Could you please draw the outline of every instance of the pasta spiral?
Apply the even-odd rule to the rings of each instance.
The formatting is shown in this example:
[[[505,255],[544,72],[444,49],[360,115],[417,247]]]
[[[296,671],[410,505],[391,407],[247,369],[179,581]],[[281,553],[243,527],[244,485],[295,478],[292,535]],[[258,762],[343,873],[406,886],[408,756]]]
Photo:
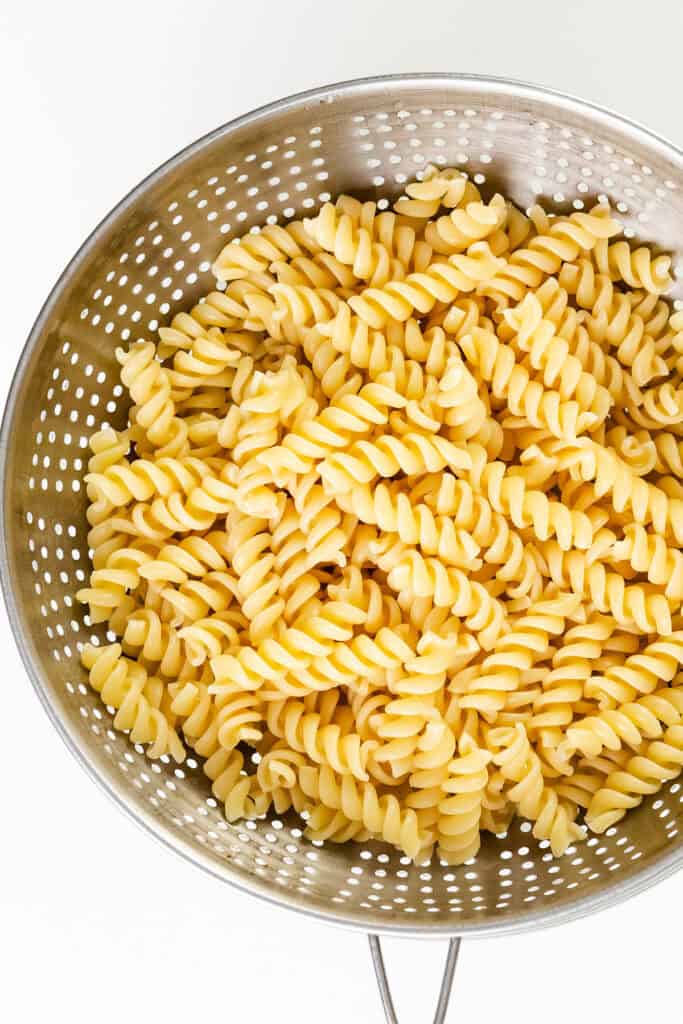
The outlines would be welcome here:
[[[476,462],[470,477],[472,486],[483,491],[493,509],[507,516],[518,529],[531,528],[540,542],[555,534],[560,549],[569,550],[572,546],[582,550],[588,549],[593,541],[593,524],[586,513],[569,509],[560,502],[548,498],[542,491],[527,487],[523,476],[511,474],[503,462],[497,461],[486,464],[481,472]]]
[[[630,655],[622,662],[608,667],[602,675],[594,676],[586,683],[586,695],[592,697],[597,697],[602,709],[630,703],[640,695],[652,694],[661,682],[668,683],[673,679],[679,667],[683,662],[683,634],[674,631],[671,635],[647,644],[641,651]]]
[[[428,223],[425,228],[425,240],[435,252],[445,255],[463,251],[475,242],[480,241],[490,236],[498,229],[504,227],[508,214],[507,204],[501,195],[495,195],[489,204],[478,201],[469,202],[466,206],[454,209],[450,214],[442,216]]]
[[[445,566],[468,567],[479,552],[485,561],[498,566],[501,579],[518,581],[518,596],[531,589],[536,571],[535,561],[529,560],[521,540],[515,532],[510,530],[506,519],[494,512],[486,500],[473,492],[468,484],[445,475],[435,500],[438,515],[426,501],[417,501],[418,496],[381,484],[376,487],[360,486],[353,488],[348,495],[338,498],[338,504],[347,511],[352,512],[364,523],[378,526],[384,534],[396,533],[403,545],[419,546],[423,555],[436,556]],[[394,545],[385,551],[381,564],[383,568],[392,568],[405,549]]]
[[[520,349],[529,354],[530,366],[543,372],[543,383],[550,388],[556,386],[563,402],[574,397],[581,408],[596,415],[596,422],[601,423],[607,417],[612,401],[610,394],[598,384],[592,375],[585,373],[579,360],[569,353],[569,345],[566,340],[556,333],[556,324],[543,317],[543,309],[539,300],[531,292],[515,310],[506,311],[507,320],[517,332],[515,339]]]
[[[310,472],[316,462],[323,459],[331,452],[349,447],[350,441],[358,435],[369,434],[372,427],[388,423],[390,409],[403,407],[407,400],[392,387],[393,379],[388,375],[387,378],[364,385],[357,394],[345,394],[331,403],[318,416],[305,421],[296,429],[288,433],[281,444],[262,452],[256,457],[259,464],[267,466],[276,483],[288,480],[290,474],[302,475]]]
[[[247,272],[261,272],[266,270],[274,261],[298,257],[306,253],[316,253],[318,246],[302,222],[294,222],[284,227],[277,225],[266,225],[256,234],[248,234],[237,240],[233,240],[224,246],[213,265],[213,271],[218,281],[229,281],[244,277]]]
[[[275,318],[280,320],[289,317],[295,325],[304,326],[314,322],[323,322],[331,318],[339,307],[341,299],[330,289],[319,289],[304,285],[291,285],[279,283],[272,286],[269,290],[275,299]]]
[[[433,262],[425,271],[409,274],[401,281],[388,282],[383,288],[369,288],[348,300],[353,311],[375,329],[384,328],[389,318],[399,321],[405,321],[416,311],[421,314],[430,313],[437,301],[450,302],[460,294],[474,291],[479,283],[491,278],[502,265],[501,260],[493,255],[487,241],[473,243],[464,254],[457,253],[440,262]]]
[[[132,501],[145,502],[154,497],[166,498],[176,491],[188,496],[205,476],[211,475],[210,465],[206,461],[192,457],[177,459],[167,457],[155,460],[138,459],[131,463],[124,459],[100,472],[89,471],[85,479],[93,501],[100,497],[107,501],[112,508],[123,506]]]
[[[643,386],[655,377],[668,374],[668,368],[659,351],[660,346],[657,340],[662,325],[660,316],[641,306],[635,308],[630,296],[615,290],[608,274],[595,274],[595,268],[590,260],[583,259],[574,264],[565,264],[560,275],[560,283],[576,296],[577,303],[589,312],[584,321],[589,337],[601,345],[615,347],[621,365],[632,368],[635,384]],[[667,306],[663,303],[663,310],[667,319]]]
[[[520,302],[527,290],[538,288],[549,275],[557,274],[564,263],[575,261],[580,254],[595,249],[599,240],[611,237],[619,231],[619,226],[610,216],[607,206],[596,206],[589,213],[575,212],[568,217],[560,217],[548,222],[543,231],[531,239],[526,248],[515,249],[497,273],[479,286],[480,292],[497,300]]]
[[[316,217],[305,222],[308,231],[320,246],[343,264],[351,267],[355,277],[380,287],[388,280],[404,274],[409,267],[420,267],[422,261],[430,257],[429,243],[418,241],[415,231],[409,224],[400,222],[396,214],[389,211],[377,213],[374,204],[364,204],[356,217],[337,204],[325,203]]]
[[[668,728],[661,738],[648,743],[643,752],[631,758],[623,769],[612,772],[593,796],[586,811],[586,822],[592,831],[601,834],[621,819],[627,811],[641,803],[644,797],[660,789],[663,783],[677,777],[683,766],[683,725],[679,722]]]
[[[493,755],[493,761],[500,766],[503,776],[513,783],[507,794],[512,803],[519,806],[521,814],[534,822],[533,833],[536,838],[548,840],[554,856],[562,855],[573,840],[584,838],[583,829],[573,821],[577,811],[559,798],[554,790],[544,782],[540,761],[532,749],[521,725],[517,725],[514,729],[502,730],[494,736],[489,735],[489,741],[499,748]]]
[[[367,782],[369,777],[366,769],[368,754],[379,745],[376,741],[364,740],[356,733],[343,734],[339,725],[335,723],[322,724],[319,713],[308,711],[302,701],[286,700],[271,705],[272,713],[268,719],[269,726],[274,735],[283,737],[290,748],[307,754],[308,758],[316,764],[326,764],[339,774],[350,774],[360,781]]]
[[[495,398],[505,399],[512,415],[537,428],[546,430],[562,440],[571,440],[581,433],[602,423],[610,409],[611,398],[604,388],[599,391],[593,380],[592,394],[566,399],[557,391],[532,378],[527,368],[517,362],[512,347],[502,344],[493,331],[477,327],[471,334],[461,340],[460,345],[468,361],[491,387]]]
[[[129,732],[133,742],[146,744],[149,757],[156,758],[168,753],[178,762],[183,762],[185,755],[183,745],[168,719],[154,704],[149,691],[151,681],[141,665],[123,658],[120,644],[114,644],[99,649],[86,644],[82,653],[82,661],[89,674],[90,685],[101,695],[104,703],[116,708],[115,727]]]
[[[242,647],[233,655],[224,655],[212,661],[211,666],[216,680],[215,687],[219,693],[225,684],[230,688],[236,685],[248,690],[258,690],[265,681],[277,681],[287,676],[290,671],[304,671],[316,657],[327,655],[335,643],[344,643],[351,638],[353,622],[362,622],[363,613],[341,602],[328,602],[322,615],[312,614],[291,626],[280,630],[280,635],[266,638],[256,648]]]
[[[175,414],[175,406],[171,394],[171,385],[168,373],[155,358],[155,346],[151,343],[140,343],[126,352],[117,349],[117,357],[122,366],[121,381],[129,389],[135,408],[132,418],[145,432],[150,443],[168,455],[177,455],[184,450],[186,439],[186,427]]]
[[[491,752],[478,748],[471,737],[465,734],[460,741],[459,755],[449,764],[447,777],[442,786],[444,795],[438,806],[438,855],[449,864],[461,864],[478,854],[480,845],[480,830],[483,802],[488,779],[487,767],[491,759]]]
[[[641,526],[635,523],[627,525],[624,529],[624,540],[615,542],[611,552],[611,558],[618,562],[628,562],[635,571],[646,574],[649,581],[662,587],[666,597],[678,603],[683,602],[683,554],[677,549],[670,547],[662,535],[650,534]]]
[[[670,534],[678,544],[683,543],[683,501],[671,498],[660,488],[636,476],[624,462],[610,449],[599,446],[588,439],[580,439],[578,444],[562,452],[559,467],[568,469],[575,479],[592,483],[598,498],[609,496],[609,500],[617,513],[629,512],[637,523],[650,524],[657,533],[665,535]]]
[[[185,655],[182,642],[175,628],[162,621],[158,613],[151,609],[144,608],[136,610],[128,616],[122,637],[122,647],[129,655],[133,652],[146,664],[156,663],[158,667],[157,672],[170,679],[178,679],[183,675],[185,666]]]
[[[459,569],[446,567],[438,558],[424,558],[415,551],[408,551],[404,557],[390,572],[388,578],[389,585],[399,593],[403,592],[411,597],[432,599],[436,607],[447,608],[456,616],[465,620],[466,625],[476,634],[480,644],[486,649],[493,645],[503,628],[504,612],[500,604],[481,583],[469,580],[465,572]]]
[[[367,484],[377,476],[387,478],[399,472],[409,475],[438,471],[447,467],[454,470],[468,469],[471,465],[471,457],[466,446],[449,440],[441,435],[428,435],[417,431],[407,433],[399,438],[389,434],[379,437],[377,441],[355,441],[344,452],[326,457],[319,465],[319,471],[325,486],[343,494],[358,484]]]
[[[179,491],[171,491],[167,498],[156,497],[149,503],[143,502],[137,503],[127,510],[127,517],[116,517],[111,521],[125,532],[155,540],[161,540],[180,533],[202,532],[211,528],[219,516],[223,516],[234,507],[237,493],[235,485],[238,475],[234,466],[228,465],[222,470],[219,478],[209,473],[192,489],[186,499]]]
[[[223,803],[226,819],[230,821],[262,817],[268,809],[270,802],[269,796],[260,789],[254,776],[250,776],[243,772],[244,758],[239,750],[228,751],[218,750],[204,762],[204,772],[212,782],[212,791],[215,797]]]
[[[672,632],[671,608],[667,597],[657,588],[649,584],[627,584],[620,573],[608,571],[602,560],[593,560],[592,553],[574,550],[564,553],[557,542],[539,543],[539,550],[546,564],[550,577],[558,586],[567,587],[592,602],[598,611],[611,614],[621,625],[630,626],[634,625],[644,633],[658,633],[664,636]],[[595,547],[599,549],[597,541]]]
[[[405,194],[394,203],[394,209],[397,214],[416,220],[430,220],[441,206],[452,210],[470,199],[474,201],[480,199],[478,190],[462,171],[455,168],[440,168],[430,164],[426,169],[421,181],[410,182],[405,188]]]
[[[469,685],[467,691],[460,699],[461,708],[475,710],[484,717],[489,717],[506,707],[506,692],[521,689],[522,674],[530,669],[545,653],[551,636],[561,635],[565,626],[565,620],[573,616],[579,607],[580,599],[574,594],[563,594],[552,600],[543,600],[535,603],[517,621],[509,632],[498,637],[491,652],[481,662],[481,672]]]
[[[561,774],[571,771],[567,758],[566,749],[562,743],[564,731],[568,732],[577,710],[584,698],[584,689],[594,670],[597,671],[604,652],[609,649],[610,642],[617,628],[617,621],[610,616],[594,613],[587,621],[574,625],[565,632],[562,644],[553,651],[550,671],[544,673],[541,682],[542,690],[533,697],[533,715],[528,726],[529,731],[538,731],[545,741],[549,741],[553,749],[552,753],[546,752],[546,759],[551,759]]]
[[[683,714],[683,687],[674,687],[660,690],[613,709],[606,708],[596,715],[587,717],[567,730],[566,746],[573,751],[579,750],[586,757],[597,757],[604,748],[617,751],[624,743],[636,750],[645,739],[653,739],[661,736],[664,726],[678,725]]]
[[[608,244],[604,236],[596,245],[593,252],[593,257],[599,272],[610,276],[612,280],[622,281],[632,288],[642,288],[646,291],[657,295],[667,290],[673,281],[668,272],[671,265],[671,258],[667,255],[654,257],[648,247],[643,246],[633,251],[625,240]]]
[[[202,665],[207,661],[223,652],[226,647],[239,647],[239,635],[248,623],[243,615],[235,610],[228,609],[195,621],[179,630],[178,635],[184,643],[187,660],[193,665]]]
[[[351,821],[340,811],[335,811],[322,805],[313,807],[309,812],[306,824],[305,834],[310,840],[327,841],[338,843],[345,843],[352,839],[357,842],[362,842],[370,838],[370,833],[360,823]]]
[[[357,784],[351,775],[344,775],[339,781],[331,767],[325,766],[319,769],[312,766],[303,766],[299,772],[300,785],[306,795],[333,810],[340,810],[348,820],[361,823],[368,832],[404,850],[411,857],[417,859],[422,848],[431,842],[431,836],[420,831],[416,812],[411,809],[403,810],[398,800],[393,794],[379,795],[375,786],[370,783]]]

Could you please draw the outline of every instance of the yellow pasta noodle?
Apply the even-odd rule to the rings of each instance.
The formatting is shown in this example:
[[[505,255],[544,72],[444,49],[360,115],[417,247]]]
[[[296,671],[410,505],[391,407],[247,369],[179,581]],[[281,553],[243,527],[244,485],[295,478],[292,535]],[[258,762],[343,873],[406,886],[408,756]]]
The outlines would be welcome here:
[[[536,206],[524,215],[500,194],[484,196],[458,169],[428,167],[390,207],[344,195],[289,225],[267,224],[225,244],[212,265],[218,287],[148,338],[116,353],[130,401],[128,425],[119,432],[105,423],[93,437],[85,481],[92,574],[77,596],[113,643],[84,645],[81,656],[91,684],[124,731],[153,757],[197,755],[228,821],[292,812],[304,816],[306,837],[317,842],[385,841],[416,861],[461,865],[476,857],[486,832],[503,834],[516,816],[529,820],[534,838],[560,857],[591,830],[601,833],[683,769],[683,316],[662,296],[671,282],[669,257],[631,246],[605,204],[556,216]]]

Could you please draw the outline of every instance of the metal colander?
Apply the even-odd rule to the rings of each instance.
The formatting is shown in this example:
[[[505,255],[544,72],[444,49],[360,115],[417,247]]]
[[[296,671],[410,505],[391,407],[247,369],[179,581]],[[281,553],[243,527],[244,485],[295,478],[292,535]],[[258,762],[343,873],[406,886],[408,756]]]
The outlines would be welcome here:
[[[270,105],[222,127],[177,155],[134,189],[102,222],[66,268],[35,323],[11,387],[2,430],[2,579],[12,627],[37,693],[71,750],[121,807],[165,844],[223,880],[281,905],[369,932],[435,936],[497,934],[565,921],[623,898],[670,874],[683,861],[683,788],[675,781],[602,836],[578,845],[559,861],[531,837],[528,824],[516,824],[504,838],[487,837],[476,861],[462,867],[417,867],[380,844],[325,845],[305,840],[297,821],[273,819],[228,825],[199,766],[191,757],[180,769],[164,758],[155,763],[112,727],[112,715],[88,687],[77,649],[94,634],[74,596],[89,572],[83,482],[89,435],[106,422],[122,427],[128,410],[114,355],[116,346],[154,335],[157,328],[214,286],[209,264],[226,241],[258,225],[306,214],[344,190],[369,199],[390,198],[427,163],[462,166],[485,191],[500,190],[524,209],[537,199],[555,212],[591,205],[599,195],[607,196],[626,225],[627,236],[653,242],[683,259],[683,153],[648,132],[607,112],[554,93],[506,81],[454,75],[412,75],[366,80],[320,89]],[[443,1019],[458,943],[453,943],[436,1020]],[[372,943],[388,1020],[394,1019],[377,942]],[[672,297],[683,297],[679,281]]]

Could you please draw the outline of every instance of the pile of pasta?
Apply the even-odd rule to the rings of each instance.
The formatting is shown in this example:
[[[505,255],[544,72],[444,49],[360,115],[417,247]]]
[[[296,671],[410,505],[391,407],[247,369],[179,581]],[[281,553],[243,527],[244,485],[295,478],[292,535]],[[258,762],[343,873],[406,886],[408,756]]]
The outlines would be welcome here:
[[[503,835],[516,815],[533,823],[533,835],[560,856],[589,829],[600,834],[680,771],[683,760],[683,316],[660,297],[671,284],[669,257],[631,246],[605,204],[555,217],[534,206],[526,215],[497,193],[488,202],[460,170],[429,168],[391,207],[342,196],[309,219],[266,225],[225,246],[214,264],[217,289],[159,331],[158,341],[140,340],[117,355],[132,404],[127,430],[102,429],[92,439],[87,484],[93,576],[78,596],[118,642],[82,648],[91,684],[115,713],[115,724],[154,758],[196,752],[229,821],[297,811],[310,838],[334,842],[384,840],[421,864],[433,855],[457,865],[477,855],[483,831]]]

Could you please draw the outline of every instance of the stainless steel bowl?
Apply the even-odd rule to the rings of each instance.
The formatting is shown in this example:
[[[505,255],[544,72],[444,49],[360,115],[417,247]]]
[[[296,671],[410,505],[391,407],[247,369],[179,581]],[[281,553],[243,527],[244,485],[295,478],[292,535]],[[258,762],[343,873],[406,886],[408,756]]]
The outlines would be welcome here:
[[[366,79],[313,90],[261,108],[222,127],[179,153],[137,186],[95,229],[60,277],[31,331],[12,384],[2,427],[2,581],[13,631],[39,698],[72,752],[119,806],[160,841],[220,879],[273,902],[328,921],[376,933],[427,936],[503,934],[566,921],[630,896],[672,873],[682,862],[683,790],[674,782],[600,838],[592,838],[558,861],[519,824],[504,838],[488,838],[474,864],[455,869],[437,863],[422,869],[377,844],[338,846],[309,843],[293,821],[272,819],[231,826],[225,822],[202,774],[191,758],[181,770],[164,761],[154,763],[111,726],[111,716],[87,686],[77,649],[92,633],[74,596],[88,571],[83,476],[88,436],[105,421],[123,425],[127,411],[113,354],[116,346],[147,335],[213,286],[209,263],[226,240],[268,220],[285,220],[313,209],[342,190],[373,198],[393,195],[427,163],[462,166],[484,190],[499,189],[524,208],[537,199],[553,210],[565,210],[607,195],[626,224],[627,235],[653,242],[683,260],[683,153],[645,129],[599,108],[550,91],[500,79],[431,73]],[[683,297],[679,280],[673,296]]]

